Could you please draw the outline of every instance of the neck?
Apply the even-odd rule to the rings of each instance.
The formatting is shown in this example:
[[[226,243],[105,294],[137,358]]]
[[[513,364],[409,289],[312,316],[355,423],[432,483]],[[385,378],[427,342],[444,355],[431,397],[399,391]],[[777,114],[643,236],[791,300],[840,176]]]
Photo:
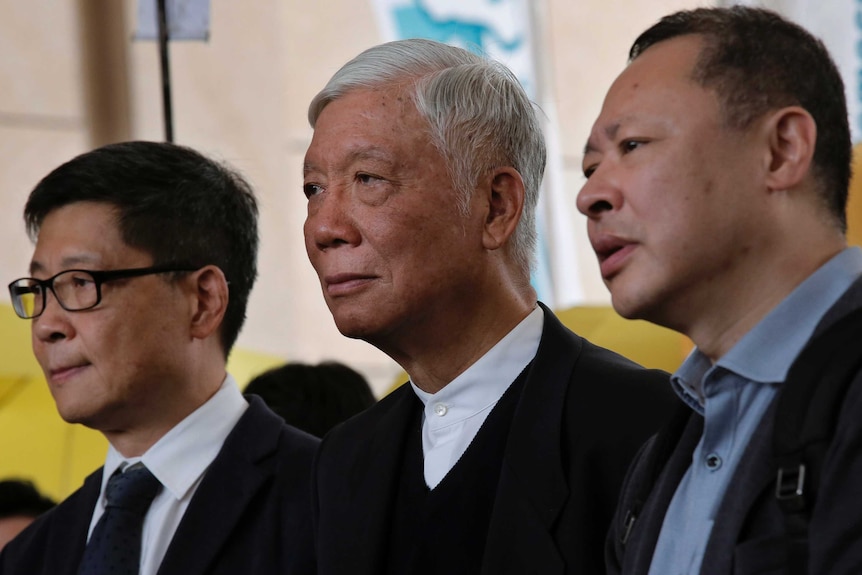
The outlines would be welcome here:
[[[223,362],[210,364],[206,369],[196,371],[195,376],[173,381],[171,385],[154,385],[152,395],[160,395],[125,412],[116,424],[102,427],[100,431],[117,451],[125,457],[140,457],[173,428],[210,399],[218,392],[226,375]]]
[[[807,240],[811,238],[802,232],[797,235],[807,244],[785,249],[751,263],[757,265],[747,265],[740,268],[739,273],[729,274],[720,283],[716,281],[707,296],[686,307],[692,311],[687,319],[682,317],[678,331],[686,334],[713,363],[723,356],[797,287],[846,246],[843,240],[821,242],[814,250]]]
[[[454,314],[449,315],[449,319],[437,316],[423,326],[412,326],[409,336],[402,338],[393,338],[394,346],[379,345],[380,349],[389,355],[409,374],[413,383],[425,392],[434,393],[442,389],[484,355],[523,320],[536,306],[535,293],[530,289],[528,293],[493,301],[484,298],[480,303],[478,296],[471,299],[471,303],[478,304],[471,309],[463,309]]]

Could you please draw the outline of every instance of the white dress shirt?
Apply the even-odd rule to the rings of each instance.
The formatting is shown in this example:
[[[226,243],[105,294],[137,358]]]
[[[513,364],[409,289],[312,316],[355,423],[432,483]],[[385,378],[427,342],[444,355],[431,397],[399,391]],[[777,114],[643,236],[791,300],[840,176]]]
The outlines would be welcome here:
[[[103,471],[101,492],[92,517],[88,538],[105,509],[105,491],[108,480],[115,471],[142,462],[164,486],[151,504],[143,523],[140,575],[155,575],[187,507],[207,469],[219,452],[225,440],[249,405],[239,390],[235,380],[228,374],[217,393],[173,428],[139,458],[125,459],[113,446],[109,447]]]
[[[411,382],[414,391],[424,405],[422,431],[422,442],[424,457],[424,477],[429,488],[435,488],[462,456],[475,437],[491,410],[518,376],[536,355],[543,330],[544,316],[542,309],[537,306],[530,314],[483,356],[446,386],[434,394],[424,392]]]

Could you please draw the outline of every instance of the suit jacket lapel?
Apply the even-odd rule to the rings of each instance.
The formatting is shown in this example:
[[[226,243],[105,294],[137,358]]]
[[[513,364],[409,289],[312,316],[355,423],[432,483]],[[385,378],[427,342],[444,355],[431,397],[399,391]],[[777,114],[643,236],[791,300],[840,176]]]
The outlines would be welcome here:
[[[551,530],[569,494],[562,466],[561,443],[562,414],[571,374],[582,345],[581,341],[566,330],[555,316],[544,305],[540,304],[545,314],[543,334],[536,356],[528,370],[527,379],[512,422],[486,545],[483,573],[507,573],[507,558],[513,553],[532,554],[523,561],[542,574],[558,573],[563,567]]]
[[[627,544],[624,572],[639,575],[646,575],[649,571],[653,555],[663,524],[665,514],[682,479],[691,464],[691,458],[703,432],[703,418],[691,411],[692,414],[677,444],[648,497],[632,532],[631,537]],[[680,409],[688,409],[685,405]]]
[[[734,556],[726,550],[735,549],[743,525],[756,501],[772,483],[775,477],[775,466],[772,442],[774,418],[777,403],[774,399],[767,409],[748,445],[731,480],[730,487],[733,493],[726,493],[717,512],[714,524],[703,560],[703,575],[732,573]]]
[[[275,463],[271,456],[276,450],[282,424],[281,420],[267,410],[259,399],[251,398],[250,406],[226,440],[219,454],[210,466],[192,499],[179,525],[158,571],[159,575],[177,574],[188,575],[205,572],[219,550],[230,537],[246,506],[270,474],[270,469]]]
[[[836,322],[855,309],[862,308],[862,278],[860,276],[823,317],[815,330],[814,336],[818,335],[827,329]]]
[[[44,567],[39,573],[50,573],[60,575],[76,575],[86,545],[90,521],[101,490],[102,469],[100,469],[87,477],[84,484],[79,492],[72,496],[76,498],[74,505],[62,504],[55,509],[56,514],[53,519],[52,533],[47,545],[44,557]]]
[[[378,423],[371,439],[363,445],[364,450],[353,459],[351,469],[347,470],[348,477],[354,478],[347,508],[353,516],[345,523],[352,526],[350,536],[340,543],[345,546],[346,554],[339,555],[358,557],[368,556],[368,560],[360,560],[350,572],[354,575],[376,575],[385,571],[388,543],[390,538],[391,516],[399,484],[403,455],[407,439],[415,430],[410,429],[419,401],[408,384],[393,392],[394,405]]]

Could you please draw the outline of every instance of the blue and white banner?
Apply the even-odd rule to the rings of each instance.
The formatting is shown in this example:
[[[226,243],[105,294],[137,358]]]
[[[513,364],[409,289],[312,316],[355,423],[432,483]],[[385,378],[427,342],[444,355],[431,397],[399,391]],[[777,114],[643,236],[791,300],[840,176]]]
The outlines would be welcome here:
[[[578,273],[578,257],[571,225],[573,219],[574,195],[564,193],[561,159],[554,106],[542,88],[537,72],[532,13],[529,0],[372,0],[384,41],[419,37],[432,39],[482,53],[506,64],[519,79],[530,97],[539,105],[546,117],[545,129],[549,155],[537,216],[539,238],[537,270],[534,274],[533,283],[541,300],[557,310],[583,301],[583,292]]]

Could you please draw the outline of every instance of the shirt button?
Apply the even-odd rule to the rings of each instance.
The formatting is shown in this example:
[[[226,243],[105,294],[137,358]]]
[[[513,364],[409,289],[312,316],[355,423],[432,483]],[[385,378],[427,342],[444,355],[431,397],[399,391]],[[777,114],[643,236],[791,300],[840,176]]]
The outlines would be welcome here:
[[[706,467],[712,471],[716,471],[721,467],[722,463],[722,459],[717,453],[711,453],[705,457]]]
[[[437,416],[441,417],[445,416],[448,411],[448,407],[444,404],[436,404],[434,407],[434,411]]]

